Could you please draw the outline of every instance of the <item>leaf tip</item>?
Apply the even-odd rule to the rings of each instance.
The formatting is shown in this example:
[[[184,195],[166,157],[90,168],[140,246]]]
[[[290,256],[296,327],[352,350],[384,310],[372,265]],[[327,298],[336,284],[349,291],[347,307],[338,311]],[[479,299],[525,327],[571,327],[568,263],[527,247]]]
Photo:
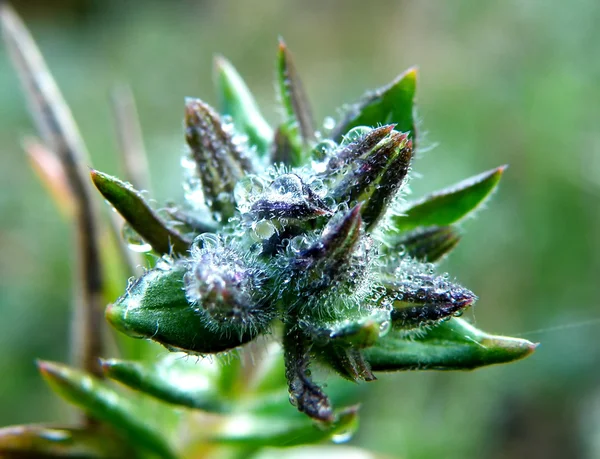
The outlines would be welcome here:
[[[287,46],[282,36],[279,36],[278,39],[278,50],[280,53],[284,53],[287,52]]]
[[[509,166],[510,165],[506,164],[496,168],[493,173],[493,175],[495,175],[499,178],[501,177]]]
[[[418,74],[418,68],[417,66],[413,66],[406,70],[403,75],[405,77],[403,78],[407,78],[416,81]]]
[[[215,82],[217,82],[222,78],[228,78],[232,73],[236,73],[232,65],[227,58],[225,58],[222,54],[216,53],[213,57],[213,77]],[[188,98],[186,98],[186,105]]]
[[[490,336],[489,338],[482,340],[481,345],[482,345],[490,349],[495,349],[497,354],[497,361],[492,363],[506,363],[523,359],[533,354],[539,345],[539,343],[535,343],[525,339],[500,336]]]
[[[227,59],[222,55],[218,53],[215,53],[213,57],[213,64],[215,69],[220,70],[221,70],[228,66],[229,63]]]
[[[48,361],[37,359],[36,364],[38,370],[44,379],[49,382],[55,382],[61,379],[64,372],[64,368],[59,364]]]

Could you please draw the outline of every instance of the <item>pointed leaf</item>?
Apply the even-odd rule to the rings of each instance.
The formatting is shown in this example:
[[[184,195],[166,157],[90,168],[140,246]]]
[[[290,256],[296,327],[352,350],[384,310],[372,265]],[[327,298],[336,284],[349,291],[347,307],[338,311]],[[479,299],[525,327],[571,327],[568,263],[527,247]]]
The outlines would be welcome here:
[[[188,252],[191,242],[174,230],[168,227],[164,221],[154,212],[146,202],[139,191],[135,190],[132,186],[116,178],[92,169],[91,177],[95,185],[102,194],[114,207],[140,236],[159,254],[169,254],[173,252],[179,254],[184,254]]]
[[[275,143],[274,159],[279,161],[284,160],[285,164],[294,167],[302,166],[308,159],[308,148],[315,138],[314,125],[308,101],[301,82],[296,72],[291,55],[284,42],[280,38],[277,60],[277,79],[279,92],[284,114],[284,121],[277,131]]]
[[[215,368],[201,362],[189,361],[178,356],[168,355],[156,363],[142,362],[134,362],[112,359],[102,361],[102,368],[107,376],[130,387],[172,404],[179,405],[210,412],[223,413],[232,410],[229,402],[219,397],[216,381],[218,375]]]
[[[106,285],[101,264],[100,236],[101,228],[98,207],[93,197],[93,191],[86,175],[86,164],[90,164],[87,151],[71,113],[34,40],[21,20],[7,2],[0,2],[0,24],[5,43],[22,83],[32,117],[45,144],[59,159],[76,205],[77,254],[78,258],[79,292],[80,296],[75,303],[77,307],[75,317],[77,322],[71,327],[73,335],[72,339],[75,358],[82,367],[95,374],[101,374],[96,358],[102,353],[103,343],[100,331],[101,317],[101,298]]]
[[[57,363],[39,361],[38,365],[40,372],[51,388],[65,399],[81,408],[94,418],[112,425],[118,432],[122,432],[130,441],[139,447],[165,458],[174,458],[175,456],[170,447],[155,426],[150,425],[147,419],[140,419],[135,414],[135,406],[129,398],[123,396],[98,379],[82,372]]]
[[[109,459],[126,455],[132,458],[139,457],[134,451],[120,439],[99,428],[77,428],[57,426],[32,424],[17,426],[5,427],[0,429],[0,454],[2,458],[38,459],[54,457],[89,459]]]
[[[404,252],[410,257],[424,263],[435,263],[455,248],[461,238],[457,230],[452,226],[442,226],[444,227],[431,226],[414,232],[407,235],[388,242],[388,246],[384,248],[385,253],[394,254]]]
[[[363,351],[365,357],[374,371],[429,370],[469,370],[484,366],[509,362],[525,358],[533,352],[537,345],[526,340],[522,339],[491,335],[477,329],[462,319],[454,318],[429,329],[410,335],[401,330],[393,329],[374,346]]]
[[[195,306],[188,301],[184,287],[184,277],[188,268],[182,261],[171,264],[161,261],[159,265],[146,273],[129,286],[126,293],[113,304],[107,307],[106,318],[116,329],[132,337],[150,339],[157,342],[174,351],[183,351],[193,354],[207,354],[216,353],[235,348],[255,338],[264,329],[248,329],[242,334],[224,334],[220,329],[215,329],[198,314]]]
[[[217,56],[214,61],[214,79],[219,98],[220,112],[231,117],[237,132],[247,136],[249,144],[256,147],[259,156],[264,157],[268,152],[273,136],[273,131],[260,112],[254,98],[243,80],[231,63],[221,56]]]
[[[392,217],[392,231],[397,232],[408,231],[420,227],[449,225],[463,219],[481,205],[497,186],[503,173],[507,166],[502,166],[465,180],[451,187],[432,194],[412,204],[404,211],[404,215],[400,215]]]
[[[416,133],[414,117],[414,104],[417,72],[416,68],[411,68],[399,76],[390,84],[364,96],[362,100],[349,107],[344,117],[336,126],[331,134],[332,138],[338,141],[351,129],[357,126],[365,126],[374,127],[386,124],[396,124],[395,129],[401,132],[409,132],[409,138],[413,139],[413,144],[416,148]]]
[[[287,117],[286,123],[297,127],[302,143],[306,145],[315,138],[314,125],[310,108],[302,83],[296,71],[291,54],[282,39],[280,39],[278,53],[278,80],[281,98],[284,110]]]

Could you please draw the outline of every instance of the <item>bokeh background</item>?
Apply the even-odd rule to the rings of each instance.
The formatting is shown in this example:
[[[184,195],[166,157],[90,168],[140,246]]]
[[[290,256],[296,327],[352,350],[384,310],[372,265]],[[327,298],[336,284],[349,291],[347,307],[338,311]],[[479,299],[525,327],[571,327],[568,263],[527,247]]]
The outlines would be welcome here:
[[[179,157],[183,150],[182,121],[184,96],[198,96],[214,104],[210,70],[214,53],[226,55],[244,75],[271,121],[276,119],[273,77],[277,36],[282,35],[293,52],[318,120],[336,112],[336,107],[359,97],[367,89],[383,85],[409,66],[419,65],[418,99],[422,149],[413,169],[420,174],[411,184],[416,196],[499,165],[510,164],[499,191],[483,212],[463,225],[467,234],[455,252],[442,266],[481,297],[471,317],[485,331],[514,335],[541,342],[538,352],[523,362],[466,373],[408,373],[383,376],[366,390],[361,429],[351,443],[404,458],[600,458],[600,115],[600,2],[594,0],[420,1],[308,0],[198,1],[41,0],[14,2],[37,40],[82,130],[97,169],[118,174],[117,146],[108,92],[115,83],[129,82],[137,100],[153,176],[154,196],[160,201],[181,196]],[[73,234],[30,168],[20,145],[22,137],[35,133],[4,47],[0,49],[0,425],[68,419],[67,407],[45,387],[34,368],[34,358],[67,361]]]

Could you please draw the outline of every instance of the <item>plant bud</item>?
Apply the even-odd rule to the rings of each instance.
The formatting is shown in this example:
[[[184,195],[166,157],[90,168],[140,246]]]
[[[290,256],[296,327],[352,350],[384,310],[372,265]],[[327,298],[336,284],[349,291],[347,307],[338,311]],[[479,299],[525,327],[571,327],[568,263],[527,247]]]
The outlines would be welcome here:
[[[303,290],[311,296],[317,291],[335,286],[340,277],[356,277],[364,267],[364,263],[351,263],[350,261],[353,256],[360,241],[362,221],[360,214],[360,205],[357,205],[339,220],[331,222],[324,230],[319,240],[306,249],[300,252],[297,257],[293,260],[292,265],[295,270],[303,273]]]
[[[393,197],[402,185],[407,173],[412,153],[412,146],[406,135],[393,131],[375,146],[360,157],[355,157],[351,164],[351,169],[333,189],[331,195],[337,202],[362,203],[363,207],[361,212],[368,229],[379,220]]]
[[[313,219],[320,216],[331,215],[332,213],[323,200],[298,176],[294,174],[283,174],[274,180],[264,194],[253,203],[249,211],[249,213],[254,220],[287,219],[304,220]]]
[[[224,124],[217,113],[208,105],[199,99],[186,99],[185,128],[186,138],[195,167],[195,172],[201,180],[205,202],[212,211],[220,214],[224,222],[236,212],[232,194],[236,183],[247,173],[251,173],[253,169],[252,162],[243,153],[232,132],[232,127]]]
[[[232,250],[221,246],[196,249],[192,252],[192,261],[189,268],[184,277],[184,283],[187,298],[203,321],[207,328],[227,336],[236,335],[242,340],[248,334],[266,331],[273,315],[265,297],[261,292],[261,287],[264,277],[258,269],[248,267],[244,261]]]
[[[220,329],[215,329],[196,309],[188,300],[184,288],[184,277],[189,268],[183,263],[170,264],[161,262],[159,266],[147,272],[129,286],[126,293],[113,304],[107,307],[106,316],[109,322],[120,331],[132,337],[150,339],[159,343],[171,350],[199,354],[217,353],[237,347],[251,340],[264,330],[245,328],[242,333],[225,333]]]
[[[476,296],[466,288],[448,281],[446,276],[435,276],[423,274],[412,275],[408,274],[402,279],[387,285],[387,294],[386,301],[390,301],[393,307],[391,316],[394,327],[409,329],[432,323],[461,314],[463,309],[475,302]]]
[[[329,160],[327,164],[327,173],[336,172],[356,159],[361,157],[370,151],[381,141],[390,134],[395,125],[387,125],[378,128],[372,129],[364,127],[356,127],[346,135],[341,147],[335,151],[333,155]],[[358,134],[358,139],[353,138]]]

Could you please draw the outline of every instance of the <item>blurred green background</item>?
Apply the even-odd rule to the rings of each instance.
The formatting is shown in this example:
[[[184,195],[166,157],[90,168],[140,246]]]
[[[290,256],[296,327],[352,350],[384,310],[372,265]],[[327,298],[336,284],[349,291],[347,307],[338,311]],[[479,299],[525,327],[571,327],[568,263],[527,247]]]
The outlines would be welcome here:
[[[510,0],[495,2],[460,0],[450,2],[286,0],[200,1],[37,0],[16,2],[16,7],[30,26],[84,134],[96,168],[118,174],[114,126],[108,96],[114,83],[130,82],[138,103],[158,201],[181,197],[179,157],[183,150],[182,123],[184,96],[197,96],[216,103],[210,82],[213,54],[227,55],[247,80],[271,120],[276,119],[273,77],[277,37],[281,34],[294,54],[318,120],[336,112],[336,107],[360,97],[364,90],[382,85],[411,65],[420,66],[418,100],[422,139],[412,187],[417,196],[504,163],[511,164],[497,194],[477,218],[465,223],[466,237],[442,267],[481,297],[470,317],[485,331],[515,335],[541,342],[538,352],[523,362],[466,373],[409,373],[383,376],[366,390],[361,429],[351,443],[406,458],[600,458],[600,115],[600,1]],[[22,137],[35,133],[4,47],[0,49],[0,425],[68,419],[66,405],[51,393],[38,376],[33,359],[68,360],[69,306],[71,294],[72,232],[32,172],[20,145]]]

